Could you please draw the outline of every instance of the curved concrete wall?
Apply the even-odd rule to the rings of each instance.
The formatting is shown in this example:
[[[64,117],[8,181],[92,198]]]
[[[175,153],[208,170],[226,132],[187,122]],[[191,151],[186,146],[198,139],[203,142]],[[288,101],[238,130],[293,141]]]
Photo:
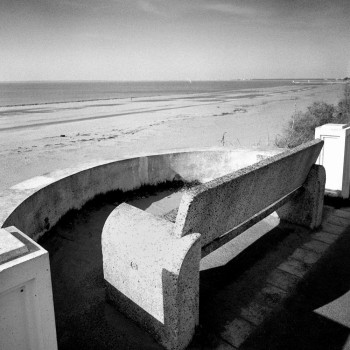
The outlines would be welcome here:
[[[181,178],[185,181],[196,181],[205,182],[254,163],[259,160],[261,155],[266,156],[278,153],[278,151],[265,152],[249,150],[210,149],[198,151],[179,151],[175,153],[165,153],[153,155],[146,155],[107,162],[81,165],[75,168],[56,171],[47,175],[34,178],[16,185],[0,194],[0,227],[15,226],[33,239],[37,239],[53,226],[66,213],[72,209],[78,209],[97,195],[116,190],[126,191],[136,189],[144,185],[152,185]]]

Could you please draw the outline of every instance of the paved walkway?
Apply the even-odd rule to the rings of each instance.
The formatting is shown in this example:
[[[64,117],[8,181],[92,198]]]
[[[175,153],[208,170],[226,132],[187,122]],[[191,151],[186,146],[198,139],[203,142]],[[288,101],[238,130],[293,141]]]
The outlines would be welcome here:
[[[201,332],[191,346],[190,349],[350,349],[350,344],[346,345],[350,332],[348,319],[350,305],[347,293],[350,289],[350,208],[334,209],[326,206],[322,228],[311,233],[300,227],[285,224],[281,224],[235,259],[222,268],[211,270],[201,275]],[[327,307],[322,306],[344,295],[340,301]],[[348,312],[334,313],[334,307],[345,308]]]
[[[267,219],[245,234],[241,241],[250,243],[243,248],[237,243],[237,239],[201,262],[200,328],[189,349],[288,349],[343,349],[350,326],[350,292],[337,299],[343,293],[350,289],[350,248],[346,235],[350,226],[350,206],[337,210],[326,205],[322,227],[314,232],[293,225],[274,223],[273,218]],[[159,199],[155,197],[151,205],[142,208],[151,213],[175,221],[178,203],[181,197],[176,192]],[[330,322],[334,325],[339,324],[339,329],[344,328],[344,340],[334,339],[335,326],[329,327]],[[132,202],[140,207],[139,201]]]

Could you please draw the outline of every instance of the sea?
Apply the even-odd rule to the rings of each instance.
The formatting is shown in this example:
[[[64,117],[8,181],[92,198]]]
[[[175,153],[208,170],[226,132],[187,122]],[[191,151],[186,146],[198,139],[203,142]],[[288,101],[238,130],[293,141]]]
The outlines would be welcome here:
[[[105,81],[62,81],[28,82],[4,82],[0,83],[0,107],[58,103],[114,99],[171,95],[181,95],[201,93],[237,91],[237,90],[267,88],[291,85],[295,83],[293,80],[286,79],[276,80],[261,80],[252,80],[209,81],[145,81],[139,82],[135,81],[129,82]],[[321,80],[307,80],[308,84],[316,84],[321,83]]]

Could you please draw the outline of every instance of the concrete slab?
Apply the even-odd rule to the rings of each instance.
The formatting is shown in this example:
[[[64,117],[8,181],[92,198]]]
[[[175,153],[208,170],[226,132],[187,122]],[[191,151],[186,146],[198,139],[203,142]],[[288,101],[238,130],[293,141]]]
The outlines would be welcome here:
[[[342,209],[338,209],[334,211],[333,214],[338,217],[348,219],[350,223],[350,212],[347,210]]]
[[[330,244],[336,241],[339,237],[339,235],[336,235],[331,233],[320,231],[312,235],[312,239],[313,238],[320,241],[325,243]]]
[[[303,263],[311,265],[314,264],[320,259],[321,255],[318,253],[311,251],[308,249],[297,248],[291,256],[294,259],[302,261]]]
[[[180,191],[171,194],[167,196],[159,201],[152,203],[151,205],[146,211],[154,215],[161,216],[162,216],[171,211],[179,207],[179,206],[183,193],[184,192]]]
[[[134,206],[147,212],[157,216],[163,216],[169,212],[179,207],[180,201],[184,191],[174,190],[167,191],[163,191],[143,198],[138,198],[127,202]]]
[[[310,267],[310,265],[306,264],[302,261],[291,258],[289,258],[277,267],[279,269],[288,273],[296,276],[301,278],[302,277],[309,271]]]
[[[28,252],[28,250],[27,246],[15,237],[9,232],[7,230],[1,229],[0,230],[0,264],[2,264],[10,260],[15,258]]]
[[[303,248],[308,249],[314,252],[318,253],[322,253],[326,251],[329,247],[329,243],[325,243],[315,239],[314,239],[308,242],[303,245]],[[325,229],[324,226],[323,229]]]
[[[279,269],[275,269],[277,270],[272,271],[267,280],[267,282],[274,286],[279,288],[289,293],[291,293],[298,283],[300,279],[296,276],[286,272]]]
[[[347,218],[341,217],[337,215],[332,215],[328,218],[327,223],[338,226],[346,227],[350,225],[350,218]]]
[[[230,261],[237,256],[248,247],[258,240],[274,228],[277,227],[280,221],[276,213],[272,214],[253,226],[234,239],[205,257],[201,259],[200,268],[201,271],[207,270],[213,268],[226,265]]]
[[[327,222],[322,224],[322,230],[330,233],[339,235],[339,234],[343,233],[345,227],[343,226],[336,225]]]
[[[272,309],[279,308],[282,304],[287,295],[287,292],[277,287],[270,285],[265,286],[267,287],[262,288],[260,292],[256,296],[255,300],[261,304],[269,307]]]
[[[256,327],[249,322],[241,318],[236,318],[224,327],[224,331],[219,335],[230,344],[237,348],[239,348],[242,344],[249,336],[253,331]]]
[[[265,305],[260,304],[254,301],[248,305],[248,306],[241,309],[241,317],[246,320],[255,325],[256,326],[258,326],[271,315],[273,309]]]
[[[349,291],[343,295],[339,298],[326,305],[323,306],[315,310],[316,313],[334,321],[345,326],[350,329],[350,291]]]

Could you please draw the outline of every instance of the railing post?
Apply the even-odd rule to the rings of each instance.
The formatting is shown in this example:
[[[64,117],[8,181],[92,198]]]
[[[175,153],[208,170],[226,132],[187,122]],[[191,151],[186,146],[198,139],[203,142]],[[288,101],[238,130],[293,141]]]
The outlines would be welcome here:
[[[14,227],[0,229],[0,350],[24,349],[35,350],[57,350],[57,344],[50,271],[48,252],[28,237]]]
[[[323,165],[326,171],[326,194],[344,198],[349,198],[350,182],[350,124],[325,124],[315,129],[315,138],[318,138],[324,141],[324,145],[317,160],[317,164]]]

